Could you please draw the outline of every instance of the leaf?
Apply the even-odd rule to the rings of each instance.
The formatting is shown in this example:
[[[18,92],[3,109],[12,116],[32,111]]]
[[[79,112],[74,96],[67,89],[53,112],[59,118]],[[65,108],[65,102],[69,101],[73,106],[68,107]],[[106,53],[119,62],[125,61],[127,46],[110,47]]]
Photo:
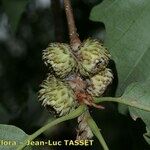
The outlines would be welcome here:
[[[146,131],[148,132],[143,135],[146,141],[150,144],[150,80],[145,81],[147,82],[136,82],[129,85],[126,89],[124,93],[121,97],[103,97],[95,98],[95,102],[97,103],[104,102],[117,102],[121,104],[124,104],[128,109],[128,111],[133,119],[136,120],[137,118],[141,118],[146,125]]]
[[[149,64],[150,56],[150,33],[149,35],[150,27],[150,1],[146,0],[104,0],[102,3],[94,7],[91,12],[90,19],[94,21],[99,21],[104,23],[106,27],[106,40],[105,44],[109,49],[116,64],[118,75],[119,80],[117,92],[117,95],[121,95],[126,87],[132,82],[139,81],[143,81],[150,78],[150,62]]]
[[[51,122],[50,122],[42,127],[31,135],[28,136],[23,142],[23,144],[18,146],[17,149],[17,150],[21,150],[25,147],[26,147],[28,141],[32,141],[33,140],[42,133],[54,126],[65,121],[73,119],[79,116],[87,110],[87,107],[84,105],[80,105],[80,106],[68,114],[64,116],[60,117],[56,119]]]
[[[136,102],[140,104],[141,105],[149,106],[150,109],[150,82],[146,82],[144,83],[133,83],[128,86],[125,92],[122,97],[129,100],[135,100],[134,103],[136,103]],[[146,129],[147,133],[143,135],[145,136],[144,137],[149,144],[150,144],[150,112],[141,110],[133,107],[129,107],[129,111],[132,118],[135,120],[138,118],[141,118],[146,125]]]
[[[150,144],[150,132],[146,133],[143,135],[145,139],[147,142],[148,143]]]
[[[127,106],[122,104],[118,104],[118,112],[123,115],[127,115],[128,113],[128,107]]]
[[[10,125],[6,125],[0,124],[0,141],[1,139],[0,149],[5,150],[16,150],[16,146],[22,144],[23,140],[25,140],[28,136],[25,132],[18,128],[14,126]],[[30,148],[28,147],[25,149],[28,150],[30,149],[31,150],[31,146]],[[6,143],[10,143],[5,145],[4,145],[4,141]]]
[[[5,11],[9,18],[10,22],[13,32],[15,32],[17,27],[22,14],[25,9],[26,4],[27,6],[28,0],[2,0],[2,3]]]

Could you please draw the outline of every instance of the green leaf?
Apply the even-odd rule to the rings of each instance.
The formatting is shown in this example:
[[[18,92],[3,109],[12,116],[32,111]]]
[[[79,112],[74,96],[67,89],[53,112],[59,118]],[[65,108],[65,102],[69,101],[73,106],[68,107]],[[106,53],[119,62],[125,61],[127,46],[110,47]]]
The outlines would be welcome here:
[[[148,132],[143,135],[145,139],[147,142],[148,143],[150,144],[150,132]]]
[[[22,14],[25,9],[26,4],[27,6],[28,0],[2,0],[2,3],[5,11],[9,18],[10,22],[13,32],[15,32],[17,28],[18,24]]]
[[[22,144],[22,143],[28,136],[25,132],[18,128],[14,126],[10,125],[6,125],[0,124],[0,149],[5,150],[16,150],[16,147],[21,144]],[[26,150],[30,150],[29,149],[31,150],[31,148],[27,147]]]
[[[66,115],[56,119],[51,122],[50,122],[42,127],[31,135],[30,135],[24,140],[22,144],[18,146],[16,150],[21,150],[25,147],[26,147],[28,141],[32,141],[33,140],[42,133],[54,126],[65,121],[73,119],[79,116],[87,110],[87,107],[85,105],[81,105],[73,111]]]
[[[148,132],[143,135],[146,141],[150,144],[150,80],[145,81],[147,82],[136,82],[129,85],[126,89],[123,95],[122,96],[117,98],[113,97],[105,97],[95,98],[95,102],[97,103],[102,102],[118,102],[118,103],[126,105],[131,116],[135,121],[137,118],[141,118],[146,125],[146,131]]]
[[[150,33],[149,35],[150,27],[150,1],[146,0],[104,0],[103,2],[92,9],[90,17],[93,21],[99,21],[104,23],[106,27],[106,40],[105,44],[109,49],[112,55],[112,57],[116,64],[118,74],[119,82],[117,92],[118,95],[121,95],[126,87],[132,82],[138,81],[142,81],[150,78],[150,62],[149,64],[150,56]]]
[[[128,87],[122,97],[126,99],[132,99],[136,101],[138,101],[136,102],[142,105],[149,106],[150,109],[150,82],[146,82],[144,83],[134,83],[128,86]],[[145,111],[131,107],[129,107],[129,111],[132,118],[135,120],[138,118],[141,118],[146,125],[146,129],[147,133],[143,135],[148,143],[150,144],[150,112]]]

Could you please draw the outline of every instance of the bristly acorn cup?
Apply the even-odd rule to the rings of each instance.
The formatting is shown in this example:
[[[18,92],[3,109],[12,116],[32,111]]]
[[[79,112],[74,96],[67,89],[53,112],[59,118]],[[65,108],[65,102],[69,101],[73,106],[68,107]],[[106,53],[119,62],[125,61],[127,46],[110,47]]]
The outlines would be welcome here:
[[[64,82],[66,81],[62,81],[54,76],[55,75],[48,75],[47,79],[43,81],[42,85],[41,86],[41,90],[39,92],[39,101],[42,101],[42,105],[48,108],[54,115],[59,116],[63,116],[67,114],[71,111],[75,109],[77,106],[77,101],[75,100],[75,96],[73,91],[67,83]]]
[[[76,53],[72,51],[70,46],[68,44],[60,43],[51,43],[43,52],[43,59],[45,63],[48,67],[53,69],[55,73],[52,75],[48,75],[48,78],[42,83],[41,88],[39,92],[39,99],[45,107],[50,108],[53,112],[59,116],[62,116],[68,113],[79,105],[79,103],[84,103],[90,106],[94,106],[98,108],[103,108],[95,105],[92,97],[97,97],[102,95],[105,91],[107,87],[112,81],[113,77],[112,73],[110,69],[106,68],[110,58],[110,55],[107,49],[97,40],[89,38],[83,42]]]
[[[76,62],[72,56],[70,55],[72,55],[71,51],[71,47],[67,44],[63,43],[51,43],[43,52],[43,58],[44,62],[46,65],[47,66],[51,69],[51,67],[52,67],[54,71],[56,76],[59,78],[63,78],[67,76],[70,72],[74,71],[76,66]]]
[[[80,67],[80,73],[84,76],[88,76],[90,77],[104,70],[108,64],[110,57],[111,56],[107,49],[97,40],[95,39],[88,38],[88,39],[84,41],[81,45],[79,49],[78,54],[80,61],[81,62],[79,62],[81,66]]]

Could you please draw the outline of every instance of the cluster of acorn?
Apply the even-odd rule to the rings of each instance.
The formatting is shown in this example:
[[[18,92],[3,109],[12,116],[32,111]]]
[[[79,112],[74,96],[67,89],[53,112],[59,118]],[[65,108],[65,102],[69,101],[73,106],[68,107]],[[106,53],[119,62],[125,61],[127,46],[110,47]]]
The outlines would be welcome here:
[[[94,97],[98,97],[102,95],[106,89],[108,85],[112,82],[113,76],[111,70],[107,68],[108,63],[110,58],[110,55],[108,51],[99,41],[91,39],[87,39],[82,43],[78,49],[75,53],[68,44],[60,43],[51,43],[43,52],[43,58],[44,62],[48,67],[54,71],[54,74],[48,74],[46,81],[45,79],[41,85],[41,88],[39,92],[39,99],[45,107],[49,107],[53,109],[53,112],[59,116],[62,116],[68,113],[77,107],[80,103],[84,102],[88,104],[91,101],[86,100],[89,96]]]

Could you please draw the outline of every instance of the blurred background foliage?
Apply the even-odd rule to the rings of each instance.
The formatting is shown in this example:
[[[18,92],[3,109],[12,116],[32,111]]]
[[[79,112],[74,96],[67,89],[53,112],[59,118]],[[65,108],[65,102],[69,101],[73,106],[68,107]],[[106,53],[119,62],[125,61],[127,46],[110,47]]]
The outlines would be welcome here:
[[[37,99],[37,94],[39,87],[39,85],[46,76],[48,71],[42,61],[42,50],[45,49],[50,42],[68,42],[67,25],[62,0],[0,0],[0,86],[0,124],[9,124],[14,125],[24,130],[27,134],[31,134],[47,122],[53,119],[49,112],[42,107],[41,106]],[[140,120],[134,121],[128,116],[124,116],[118,113],[116,104],[111,103],[106,103],[106,110],[102,111],[91,109],[91,113],[100,127],[105,138],[111,150],[148,150],[149,148],[142,135],[145,131],[145,124]],[[89,15],[92,8],[102,0],[72,0],[72,6],[73,6],[76,23],[81,40],[83,40],[89,37],[94,37],[104,41],[105,37],[105,28],[104,24],[97,22],[93,22],[89,20]],[[75,139],[76,133],[75,127],[76,121],[64,123],[53,128],[53,130],[47,131],[38,138],[44,140],[50,139],[54,140]],[[59,147],[47,148],[37,147],[34,149],[59,149],[64,150],[71,149],[89,149],[100,150],[100,145],[96,139],[92,147],[81,148],[83,147]],[[113,85],[106,91],[105,95],[114,96],[116,85],[117,87],[117,75],[114,62],[110,61],[110,67],[114,70],[115,78]]]

